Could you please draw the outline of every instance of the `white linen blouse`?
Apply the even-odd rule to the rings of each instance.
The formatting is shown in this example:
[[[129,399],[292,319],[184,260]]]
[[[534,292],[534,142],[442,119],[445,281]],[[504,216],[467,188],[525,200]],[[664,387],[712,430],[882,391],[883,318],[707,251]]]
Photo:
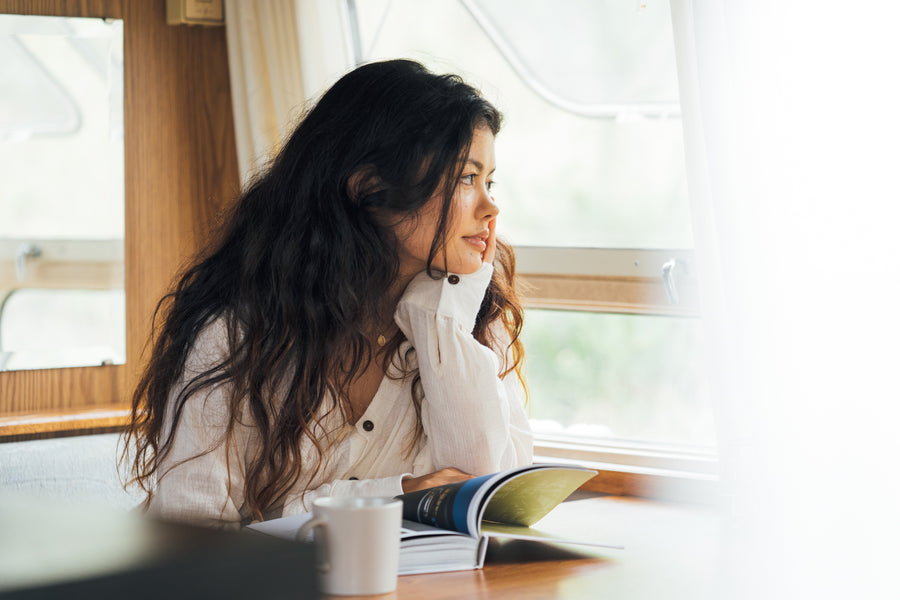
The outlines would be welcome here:
[[[418,422],[412,399],[410,378],[398,379],[386,375],[366,411],[353,426],[342,421],[338,410],[323,415],[315,435],[332,447],[319,470],[302,476],[283,498],[282,506],[263,516],[267,519],[310,511],[313,499],[323,496],[394,496],[402,493],[401,478],[426,474],[451,466],[473,475],[481,475],[532,462],[532,438],[524,406],[524,392],[515,372],[499,379],[500,365],[498,354],[476,341],[472,334],[478,310],[494,268],[487,264],[471,275],[450,275],[436,281],[423,272],[411,281],[399,303],[393,318],[408,339],[400,349],[402,355],[412,344],[424,392],[421,417],[424,433],[413,447]],[[244,469],[260,450],[259,435],[248,416],[233,429],[231,445],[221,444],[228,422],[227,391],[220,386],[191,397],[185,404],[170,450],[163,458],[149,512],[163,518],[233,529],[253,521],[244,503]],[[190,378],[218,362],[227,350],[224,322],[216,320],[200,333],[189,355],[182,378],[172,395],[173,399]],[[310,439],[303,438],[301,449],[305,465],[315,465],[317,456]],[[167,414],[163,440],[171,429],[171,415]]]

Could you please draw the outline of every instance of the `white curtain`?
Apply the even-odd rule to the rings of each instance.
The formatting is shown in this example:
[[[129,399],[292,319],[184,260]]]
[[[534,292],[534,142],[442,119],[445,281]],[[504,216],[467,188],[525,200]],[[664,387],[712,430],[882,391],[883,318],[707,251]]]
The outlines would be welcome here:
[[[721,436],[725,516],[721,598],[899,598],[900,584],[895,576],[900,536],[900,434],[900,383],[896,374],[900,363],[900,87],[896,64],[900,55],[900,7],[890,2],[672,0],[696,243],[703,270],[704,309],[712,343]]]
[[[352,48],[346,25],[345,5],[342,0],[226,0],[226,33],[237,148],[241,176],[244,183],[258,168],[263,167],[301,116],[308,102],[313,101],[352,66]]]

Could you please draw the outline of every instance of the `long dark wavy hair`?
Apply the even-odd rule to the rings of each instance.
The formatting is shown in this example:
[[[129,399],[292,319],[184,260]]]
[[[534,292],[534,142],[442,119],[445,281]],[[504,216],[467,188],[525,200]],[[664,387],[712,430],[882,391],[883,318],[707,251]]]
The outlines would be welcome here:
[[[453,218],[452,197],[477,127],[500,131],[501,113],[456,75],[435,75],[414,61],[394,60],[362,65],[343,77],[307,113],[265,170],[255,177],[231,209],[215,242],[179,275],[172,291],[162,298],[156,309],[151,357],[133,394],[132,420],[126,430],[121,460],[130,466],[132,479],[152,497],[153,479],[157,478],[187,400],[216,386],[227,386],[231,420],[222,443],[226,443],[245,410],[259,434],[261,451],[246,468],[244,497],[249,514],[261,519],[304,474],[319,472],[328,449],[312,432],[320,414],[344,408],[347,387],[375,355],[366,335],[388,307],[379,304],[399,275],[397,241],[378,213],[414,215],[436,193],[442,198],[442,211],[428,264],[435,277],[443,265],[435,263]],[[515,287],[515,260],[510,246],[498,240],[494,273],[476,320],[474,337],[503,357],[501,377],[514,371],[521,380],[523,311]],[[219,361],[179,386],[187,357],[201,330],[218,318],[226,325],[228,350]],[[316,465],[302,464],[300,447],[304,436],[312,441],[320,456]],[[404,336],[398,331],[386,346],[385,358],[397,355]],[[416,372],[405,373],[416,380],[413,394],[421,425],[421,385]],[[171,430],[165,427],[167,407],[173,420]]]

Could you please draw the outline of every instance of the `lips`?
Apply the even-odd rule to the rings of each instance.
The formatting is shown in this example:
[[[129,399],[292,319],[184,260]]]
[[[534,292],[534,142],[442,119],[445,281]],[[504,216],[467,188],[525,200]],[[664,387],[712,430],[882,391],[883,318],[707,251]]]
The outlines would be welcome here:
[[[486,231],[470,236],[464,236],[463,238],[469,243],[477,247],[480,251],[484,251],[487,246],[487,242],[489,235],[489,231],[485,230]]]

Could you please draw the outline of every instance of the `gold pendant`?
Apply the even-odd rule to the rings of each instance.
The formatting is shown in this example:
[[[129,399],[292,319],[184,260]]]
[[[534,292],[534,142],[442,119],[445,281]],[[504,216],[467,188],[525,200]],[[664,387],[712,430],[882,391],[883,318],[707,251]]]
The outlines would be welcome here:
[[[386,343],[386,337],[382,334],[377,337],[377,343],[379,347],[383,347]]]

